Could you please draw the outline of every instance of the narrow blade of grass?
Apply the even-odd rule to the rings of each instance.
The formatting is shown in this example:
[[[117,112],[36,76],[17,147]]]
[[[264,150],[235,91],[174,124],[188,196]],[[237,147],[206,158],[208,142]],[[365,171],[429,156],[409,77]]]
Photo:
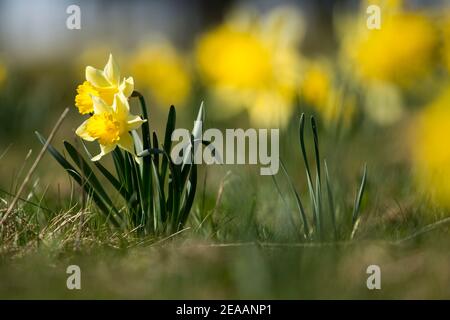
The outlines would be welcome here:
[[[326,182],[327,192],[329,207],[334,234],[334,239],[337,240],[338,236],[336,221],[336,215],[334,203],[334,199],[330,181],[329,173],[327,164],[326,160],[324,160],[325,178]]]
[[[367,164],[364,165],[362,180],[355,200],[354,208],[352,216],[352,223],[354,226],[356,222],[359,217],[360,213],[360,208],[361,202],[364,192],[366,183],[367,173]]]
[[[319,142],[317,125],[314,117],[312,115],[310,119],[313,134],[314,144],[315,155],[316,167],[318,178],[318,182],[320,186],[321,183],[321,166],[319,148]]]
[[[296,200],[296,204],[300,214],[303,223],[304,235],[305,238],[308,239],[310,233],[309,232],[309,228],[306,214],[299,194],[296,189],[292,180],[292,179],[288,173],[284,164],[282,160],[280,158],[280,162],[282,170],[287,178],[290,186],[291,191],[294,193]]]
[[[314,217],[314,222],[316,229],[318,229],[320,234],[320,227],[321,225],[320,218],[318,215],[318,207],[317,200],[315,194],[315,190],[313,186],[310,169],[305,146],[305,138],[304,134],[305,122],[305,115],[303,112],[300,118],[299,131],[299,137],[301,149],[302,154],[306,171],[308,188],[310,198],[313,205]]]

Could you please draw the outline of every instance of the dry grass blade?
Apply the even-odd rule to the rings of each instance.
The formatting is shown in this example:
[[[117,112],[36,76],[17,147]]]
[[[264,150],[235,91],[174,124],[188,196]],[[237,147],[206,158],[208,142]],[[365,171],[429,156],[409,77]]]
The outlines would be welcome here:
[[[63,112],[53,128],[46,142],[37,157],[24,179],[16,195],[7,210],[5,214],[0,221],[0,225],[3,225],[6,220],[9,216],[18,201],[20,196],[28,182],[31,176],[34,172],[48,147],[57,131],[69,111],[69,108],[66,108]]]

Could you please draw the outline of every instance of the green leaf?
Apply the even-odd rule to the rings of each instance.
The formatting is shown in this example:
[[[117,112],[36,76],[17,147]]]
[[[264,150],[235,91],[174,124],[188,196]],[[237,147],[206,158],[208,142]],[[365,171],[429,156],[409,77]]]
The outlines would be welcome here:
[[[153,145],[154,149],[159,149],[159,143],[157,135],[154,131],[152,136],[153,138]],[[159,156],[157,153],[155,156],[154,154],[153,160],[155,165],[158,170],[156,171],[159,171]],[[158,177],[159,179],[159,174]]]
[[[64,145],[68,153],[79,168],[84,177],[99,195],[103,197],[106,202],[113,207],[113,203],[97,178],[91,168],[78,151],[68,142],[64,140]]]
[[[119,181],[116,177],[98,161],[95,161],[94,164],[104,176],[114,187],[121,195],[127,202],[129,201],[131,196],[126,189],[125,185]],[[87,148],[84,142],[82,142],[84,148],[86,153],[89,158],[93,158],[91,154]]]
[[[155,191],[157,194],[159,202],[160,216],[159,215],[160,221],[166,221],[167,216],[165,200],[164,191],[160,183],[159,178],[158,171],[155,163],[152,160],[152,169],[155,179],[153,180],[155,183],[156,189]],[[158,227],[156,214],[154,218],[155,231]]]
[[[140,178],[140,171],[137,163],[135,160],[133,155],[126,151],[126,160],[129,164],[130,168],[131,179],[133,187],[133,193],[136,197],[138,207],[133,206],[132,211],[134,216],[134,220],[135,226],[143,227],[146,222],[146,214],[144,205],[144,201],[142,191],[142,181]]]
[[[98,207],[116,227],[120,227],[120,224],[117,219],[112,213],[112,208],[108,207],[108,206],[104,201],[94,190],[90,184],[86,180],[82,179],[81,174],[60,154],[50,143],[47,150],[54,158],[79,185],[84,189],[87,194],[91,194],[93,200]],[[46,144],[46,140],[39,132],[35,132],[36,135],[41,143],[44,145]]]
[[[153,216],[153,198],[151,164],[151,155],[149,154],[143,157],[142,172],[142,189],[144,204],[144,210],[149,216]],[[142,125],[142,129],[143,150],[150,150],[152,149],[150,129],[150,123],[147,111],[147,109],[144,97],[139,92],[135,91],[132,93],[132,97],[138,97],[140,104],[142,112],[143,119],[148,120]]]
[[[123,185],[127,188],[128,187],[125,176],[125,168],[124,159],[122,153],[119,148],[116,148],[112,153],[112,154],[117,175],[122,185]],[[129,191],[129,189],[126,190]]]
[[[289,174],[288,173],[284,164],[282,160],[280,158],[280,161],[281,167],[284,173],[287,178],[292,192],[294,193],[296,200],[297,207],[299,211],[303,224],[304,230],[304,234],[305,238],[309,238],[309,228],[307,219],[305,211],[300,197]]]
[[[305,146],[304,133],[305,119],[305,115],[303,112],[300,118],[299,134],[301,150],[304,161],[304,164],[306,169],[307,181],[310,199],[312,204],[313,204],[314,220],[315,225],[321,235],[321,222],[320,220],[318,203],[315,195],[316,191],[313,186],[310,169]]]
[[[173,131],[175,130],[176,117],[176,113],[175,109],[173,105],[171,105],[168,116],[165,133],[164,140],[163,148],[166,153],[170,154],[172,143],[172,139],[171,139]],[[166,175],[168,163],[168,161],[165,156],[162,158],[161,169],[161,177],[162,183],[164,183]]]
[[[354,210],[353,209],[352,219],[352,223],[354,226],[359,217],[360,213],[360,208],[361,202],[364,192],[366,183],[367,173],[367,164],[365,164],[363,170],[363,175],[359,189],[359,190],[355,199]]]
[[[186,201],[183,208],[180,221],[177,226],[177,231],[180,230],[185,223],[187,219],[192,208],[196,192],[197,182],[197,165],[193,164],[192,163],[189,178],[188,182],[189,182],[186,188],[187,190],[187,194]]]
[[[321,166],[319,150],[319,144],[318,131],[315,119],[312,115],[311,117],[311,125],[313,133],[314,145],[315,155],[316,167],[318,178],[318,182],[320,186],[321,183]]]
[[[120,154],[123,158],[123,162],[124,182],[127,186],[127,190],[132,194],[135,190],[133,184],[133,174],[130,162],[127,157],[127,152],[125,151],[122,153],[119,148],[116,148]]]
[[[330,181],[328,168],[326,160],[324,160],[325,176],[327,191],[328,199],[332,225],[333,226],[334,236],[335,240],[337,240],[338,236],[336,221],[336,215],[332,190]]]
[[[311,126],[313,134],[314,146],[315,155],[316,169],[316,183],[315,188],[316,210],[319,222],[318,226],[319,226],[320,237],[323,238],[322,217],[322,209],[321,174],[321,165],[319,148],[319,144],[318,131],[315,119],[312,115],[310,119],[311,122]]]
[[[303,157],[306,170],[309,181],[313,181],[311,179],[311,175],[308,161],[307,156],[304,139],[304,135],[305,115],[303,112],[300,118],[299,131],[299,137],[302,155]]]

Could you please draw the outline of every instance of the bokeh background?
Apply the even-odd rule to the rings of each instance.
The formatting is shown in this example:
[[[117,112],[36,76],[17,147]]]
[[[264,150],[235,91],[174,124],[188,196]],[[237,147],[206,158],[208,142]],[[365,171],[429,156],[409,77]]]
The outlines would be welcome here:
[[[259,176],[259,166],[200,166],[196,199],[185,231],[168,239],[138,238],[130,231],[112,230],[97,222],[96,206],[84,206],[83,194],[54,159],[46,154],[28,183],[11,218],[10,233],[0,241],[0,297],[9,298],[220,298],[267,299],[286,298],[448,299],[450,295],[449,240],[450,178],[450,4],[448,0],[238,1],[108,1],[0,0],[0,211],[5,212],[41,147],[34,133],[38,131],[47,137],[64,108],[70,109],[52,144],[62,152],[64,139],[82,148],[74,130],[85,120],[74,105],[78,87],[85,79],[85,66],[103,68],[112,52],[124,77],[133,76],[136,89],[146,97],[152,129],[162,135],[171,103],[177,107],[177,127],[191,128],[201,102],[206,106],[206,128],[280,128],[280,154],[289,175]],[[304,167],[298,140],[298,124],[301,113],[317,117],[321,156],[327,160],[340,235],[336,242],[329,231],[320,240],[327,243],[304,243],[299,234],[301,222],[287,178],[291,178],[312,218]],[[352,209],[365,162],[368,174],[357,227],[352,227]],[[66,290],[66,266],[75,264],[82,268],[83,290]],[[382,290],[368,290],[366,268],[373,263],[382,268]],[[75,4],[81,8],[81,30],[66,29],[67,6]],[[377,4],[381,11],[381,29],[367,29],[367,7]],[[312,168],[314,161],[312,136],[308,128],[306,138]],[[112,168],[111,158],[105,156],[101,164]],[[139,106],[132,99],[132,114],[139,114]],[[96,154],[98,145],[91,142],[92,153]],[[331,230],[331,224],[324,220],[325,230]]]

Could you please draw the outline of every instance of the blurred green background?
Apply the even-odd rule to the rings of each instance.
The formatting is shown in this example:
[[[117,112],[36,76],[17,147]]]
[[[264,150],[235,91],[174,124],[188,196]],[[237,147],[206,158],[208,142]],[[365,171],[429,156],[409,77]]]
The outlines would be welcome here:
[[[0,1],[0,182],[5,204],[9,198],[6,192],[14,194],[20,181],[40,147],[34,134],[36,130],[46,135],[66,106],[71,110],[53,143],[61,148],[61,140],[75,140],[74,130],[84,120],[73,105],[77,87],[84,81],[84,69],[88,64],[101,69],[112,52],[125,76],[134,76],[136,89],[148,98],[152,128],[162,131],[170,104],[175,104],[179,118],[178,127],[190,128],[201,101],[205,102],[207,113],[206,127],[225,128],[281,128],[280,155],[301,192],[306,189],[297,140],[298,118],[302,111],[318,117],[322,154],[329,161],[330,173],[340,183],[335,186],[345,206],[351,206],[355,187],[363,163],[367,162],[371,173],[366,208],[376,214],[411,209],[420,211],[420,203],[431,202],[443,216],[450,202],[450,187],[446,177],[450,155],[447,151],[449,110],[447,89],[449,76],[449,9],[444,1],[290,1],[274,3],[270,1],[223,1],[219,2],[183,1],[139,1],[34,2],[24,1]],[[265,194],[275,192],[271,178],[255,177],[256,167],[202,167],[203,178],[207,172],[205,195],[210,208],[214,205],[220,183],[229,169],[239,178],[235,190],[242,184],[249,198],[261,197],[267,201],[255,201],[258,214],[280,209],[281,199],[266,200]],[[46,156],[36,172],[28,198],[57,210],[71,193],[69,179],[53,160]],[[81,8],[81,30],[66,29],[67,7],[75,3]],[[367,7],[373,3],[380,7],[381,30],[367,29]]]

